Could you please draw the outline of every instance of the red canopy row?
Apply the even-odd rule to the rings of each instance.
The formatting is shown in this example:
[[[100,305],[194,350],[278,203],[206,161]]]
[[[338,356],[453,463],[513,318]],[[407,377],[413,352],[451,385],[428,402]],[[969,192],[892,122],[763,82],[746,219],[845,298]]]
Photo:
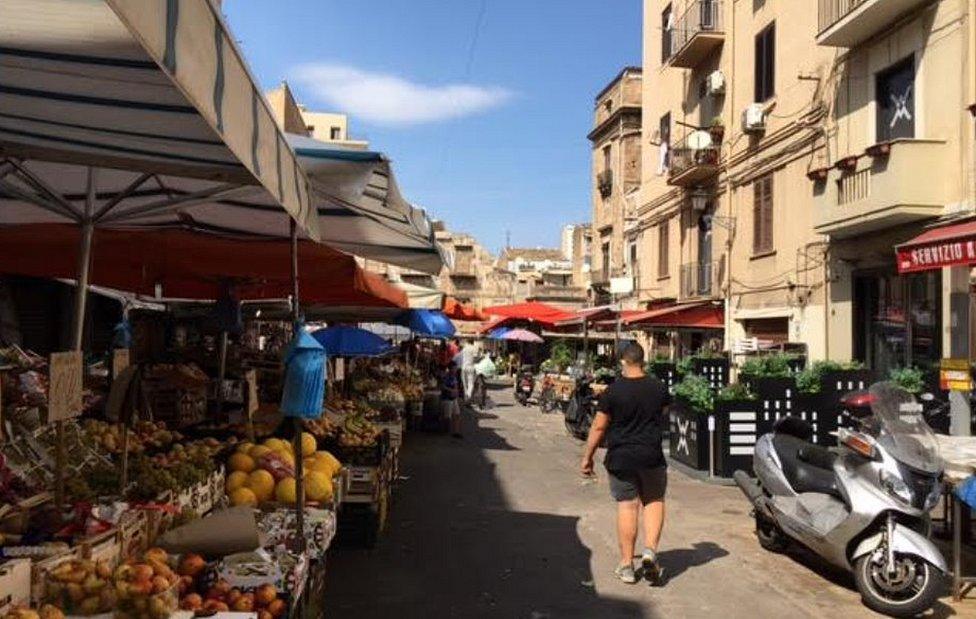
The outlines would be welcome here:
[[[641,312],[623,319],[624,324],[631,327],[648,328],[680,328],[703,329],[724,329],[724,310],[722,306],[707,302],[670,305],[666,307]]]
[[[94,233],[90,283],[148,296],[156,296],[158,285],[164,298],[217,299],[225,282],[235,283],[240,299],[282,299],[292,294],[289,241],[258,238],[233,238],[169,228],[154,230],[96,229]],[[299,245],[299,273],[302,303],[373,307],[408,307],[406,293],[382,278],[359,267],[352,256],[310,241],[301,241]],[[0,273],[73,280],[77,274],[80,228],[52,223],[0,227]]]

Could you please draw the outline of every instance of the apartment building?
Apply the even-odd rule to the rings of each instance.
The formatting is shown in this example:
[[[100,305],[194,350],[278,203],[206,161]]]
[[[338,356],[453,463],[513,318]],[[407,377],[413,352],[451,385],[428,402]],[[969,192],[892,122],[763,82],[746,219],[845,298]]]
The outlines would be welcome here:
[[[498,260],[498,267],[513,276],[515,281],[514,302],[539,301],[559,306],[576,308],[585,305],[587,298],[587,290],[573,284],[573,262],[565,257],[565,249],[545,248],[505,248]]]
[[[632,277],[637,264],[633,232],[637,205],[636,200],[641,182],[642,80],[642,69],[638,67],[625,67],[595,97],[593,128],[588,135],[592,149],[592,269],[590,275],[593,303],[609,303],[611,278]]]
[[[570,261],[572,273],[570,284],[585,291],[591,291],[592,243],[592,226],[589,222],[584,224],[573,224],[564,226],[562,248],[563,256]]]
[[[918,233],[922,226],[948,214],[973,210],[973,126],[965,108],[973,102],[972,0],[821,0],[812,3],[781,0],[645,0],[643,99],[644,147],[638,217],[639,288],[642,301],[714,301],[726,304],[725,346],[732,348],[752,338],[765,343],[803,342],[812,358],[861,359],[880,369],[913,361],[906,350],[940,338],[936,306],[944,302],[939,274],[908,280],[895,276],[894,246]],[[905,316],[913,311],[920,317],[914,345]]]
[[[495,257],[470,234],[450,231],[442,222],[434,222],[435,238],[445,252],[453,257],[453,266],[444,269],[437,279],[435,287],[445,293],[454,297],[460,301],[473,304],[479,310],[490,306],[511,303],[514,297],[516,288],[514,276],[496,264]]]

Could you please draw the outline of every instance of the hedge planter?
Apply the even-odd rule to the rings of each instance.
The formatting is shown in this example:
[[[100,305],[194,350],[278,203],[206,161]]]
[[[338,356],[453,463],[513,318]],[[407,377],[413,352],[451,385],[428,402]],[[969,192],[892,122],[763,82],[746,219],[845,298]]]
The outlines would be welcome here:
[[[788,365],[792,374],[798,374],[806,369],[806,356],[800,356],[798,357],[792,357],[786,361]]]
[[[729,479],[736,470],[743,470],[752,475],[753,458],[755,442],[761,435],[759,422],[760,409],[758,400],[715,400],[715,475]]]
[[[708,470],[709,460],[708,413],[697,411],[678,399],[670,408],[670,424],[669,451],[672,458],[685,465],[698,470]]]
[[[692,363],[694,373],[708,379],[713,389],[718,390],[728,385],[730,380],[730,364],[728,358],[695,358]]]
[[[663,382],[669,391],[673,393],[673,388],[680,380],[677,370],[676,364],[668,362],[655,362],[651,364],[651,373]]]

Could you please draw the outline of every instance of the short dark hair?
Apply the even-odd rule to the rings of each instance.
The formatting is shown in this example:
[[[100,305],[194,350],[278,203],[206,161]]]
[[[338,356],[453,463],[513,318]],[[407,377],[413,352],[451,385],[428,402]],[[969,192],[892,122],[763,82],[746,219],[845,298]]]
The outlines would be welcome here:
[[[633,365],[643,366],[645,355],[644,350],[641,345],[635,342],[631,342],[625,346],[621,354],[621,359]]]

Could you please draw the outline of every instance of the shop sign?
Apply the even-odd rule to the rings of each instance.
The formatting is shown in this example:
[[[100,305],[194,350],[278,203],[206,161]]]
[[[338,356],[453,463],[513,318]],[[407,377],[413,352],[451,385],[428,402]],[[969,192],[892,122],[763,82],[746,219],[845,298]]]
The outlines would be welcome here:
[[[968,359],[942,359],[940,363],[940,389],[950,391],[970,391],[972,388],[971,374]]]
[[[942,243],[917,247],[905,247],[897,250],[897,264],[899,273],[905,273],[940,269],[946,267],[966,265],[976,263],[976,239],[969,239],[965,240],[949,240]]]
[[[49,360],[50,380],[48,410],[48,422],[68,419],[80,415],[82,408],[82,355],[80,351],[52,353]]]

